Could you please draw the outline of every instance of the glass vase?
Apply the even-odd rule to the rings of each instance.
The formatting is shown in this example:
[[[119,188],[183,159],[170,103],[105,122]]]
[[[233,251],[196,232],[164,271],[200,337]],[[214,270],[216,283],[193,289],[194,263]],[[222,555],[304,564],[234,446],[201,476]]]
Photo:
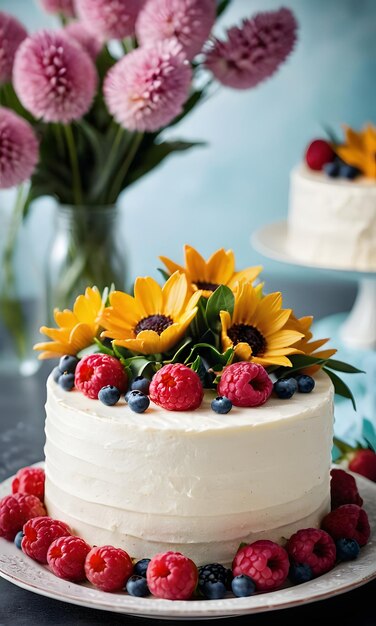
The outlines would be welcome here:
[[[116,205],[102,206],[77,206],[59,205],[57,208],[54,235],[49,249],[47,261],[47,303],[50,322],[54,308],[72,308],[76,297],[84,292],[87,286],[96,286],[101,291],[106,287],[114,287],[121,290],[125,288],[126,280],[126,265],[125,251],[120,235],[119,213]]]

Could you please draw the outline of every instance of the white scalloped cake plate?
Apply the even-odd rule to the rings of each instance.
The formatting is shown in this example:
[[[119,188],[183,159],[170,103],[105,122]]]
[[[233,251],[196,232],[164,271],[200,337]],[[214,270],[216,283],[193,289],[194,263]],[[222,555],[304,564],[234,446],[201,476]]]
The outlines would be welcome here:
[[[293,256],[288,248],[287,241],[287,221],[283,220],[266,225],[251,234],[251,243],[254,248],[264,256],[274,260],[292,265],[318,270],[344,273],[347,278],[359,279],[363,277],[368,278],[376,277],[376,271],[360,271],[355,268],[321,265],[319,261],[317,263],[311,262],[305,262]]]
[[[0,538],[0,576],[22,588],[46,597],[81,606],[142,617],[171,620],[210,619],[238,616],[293,607],[312,602],[329,598],[356,588],[376,578],[376,542],[371,540],[361,551],[360,555],[356,561],[337,564],[332,571],[307,583],[244,598],[227,597],[221,600],[169,601],[152,597],[140,598],[129,596],[126,592],[118,593],[106,593],[96,589],[88,584],[73,584],[54,576],[47,568],[33,561],[16,548],[15,544]],[[357,484],[370,520],[373,536],[376,531],[376,484],[356,475]],[[10,493],[12,477],[0,484],[0,498]]]

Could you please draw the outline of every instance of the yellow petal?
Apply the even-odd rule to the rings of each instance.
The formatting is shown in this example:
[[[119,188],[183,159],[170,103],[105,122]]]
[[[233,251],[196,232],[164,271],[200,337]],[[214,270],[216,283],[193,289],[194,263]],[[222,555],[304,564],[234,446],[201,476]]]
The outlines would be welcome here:
[[[267,339],[268,349],[274,349],[283,348],[292,344],[298,341],[303,336],[302,334],[292,330],[280,330],[272,336]]]
[[[191,282],[210,282],[208,276],[206,263],[202,256],[192,247],[188,245],[185,245],[184,253],[185,255],[185,262],[190,278]]]
[[[235,273],[231,279],[227,284],[232,290],[236,283],[246,282],[253,283],[264,267],[260,266],[254,266],[245,269],[241,271]]]
[[[144,312],[144,317],[150,316],[163,313],[163,305],[162,290],[159,284],[151,277],[138,277],[135,282],[134,292],[136,301],[143,310]]]
[[[213,253],[207,261],[207,281],[219,285],[226,285],[233,275],[235,267],[235,260],[233,250],[228,250],[226,251],[222,248]]]
[[[278,356],[274,357],[266,358],[256,357],[252,357],[252,361],[256,362],[265,367],[269,366],[270,365],[277,365],[282,366],[291,367],[292,365],[291,361],[286,357],[284,356]]]
[[[182,267],[166,257],[160,255],[159,259],[163,262],[170,274],[172,274],[177,271],[182,272],[180,273],[185,273],[185,268]]]
[[[236,356],[240,360],[248,361],[251,360],[252,354],[252,350],[248,343],[243,342],[239,342],[234,348]]]
[[[176,321],[180,314],[180,313],[184,306],[187,294],[187,280],[185,274],[175,272],[162,287],[163,303],[163,311],[166,316],[170,316],[174,322]]]
[[[223,332],[227,333],[228,328],[231,326],[231,317],[228,311],[220,311],[220,316],[222,331]]]

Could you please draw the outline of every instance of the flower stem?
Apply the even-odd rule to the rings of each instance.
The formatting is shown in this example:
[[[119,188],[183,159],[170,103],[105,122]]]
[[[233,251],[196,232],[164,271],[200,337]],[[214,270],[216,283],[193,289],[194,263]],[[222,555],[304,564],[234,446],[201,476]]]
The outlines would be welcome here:
[[[123,163],[118,172],[110,191],[109,197],[112,202],[115,202],[122,189],[123,184],[124,180],[135,157],[138,149],[142,141],[144,134],[141,132],[136,132],[133,137],[127,154]]]
[[[73,181],[73,191],[74,201],[76,205],[82,205],[83,202],[82,197],[82,193],[81,180],[80,176],[78,159],[74,139],[74,137],[71,125],[67,124],[64,127],[71,164]]]

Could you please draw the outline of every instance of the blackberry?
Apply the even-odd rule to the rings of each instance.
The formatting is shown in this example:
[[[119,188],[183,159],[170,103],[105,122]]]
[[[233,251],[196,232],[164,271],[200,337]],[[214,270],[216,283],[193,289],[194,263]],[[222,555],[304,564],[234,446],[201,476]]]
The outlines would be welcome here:
[[[225,585],[226,589],[231,589],[232,574],[231,570],[218,563],[213,563],[198,567],[198,588],[202,593],[206,583],[221,582]]]

